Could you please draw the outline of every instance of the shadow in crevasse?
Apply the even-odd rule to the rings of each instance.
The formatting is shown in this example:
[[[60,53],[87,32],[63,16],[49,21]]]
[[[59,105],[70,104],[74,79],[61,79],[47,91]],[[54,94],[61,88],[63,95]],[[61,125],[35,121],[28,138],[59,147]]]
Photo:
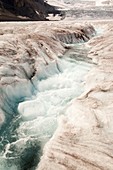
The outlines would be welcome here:
[[[29,139],[25,144],[24,148],[19,147],[15,145],[11,144],[10,149],[10,153],[7,154],[8,160],[7,158],[7,162],[8,166],[12,166],[16,165],[17,169],[18,170],[35,170],[36,167],[40,160],[40,144],[37,140],[31,139]]]

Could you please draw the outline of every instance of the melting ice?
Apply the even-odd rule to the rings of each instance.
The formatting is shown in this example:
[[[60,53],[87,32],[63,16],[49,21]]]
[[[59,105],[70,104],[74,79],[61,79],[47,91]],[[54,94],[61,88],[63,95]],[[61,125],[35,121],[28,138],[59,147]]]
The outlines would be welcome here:
[[[17,136],[16,140],[6,144],[5,150],[1,153],[0,164],[0,170],[26,170],[30,169],[34,170],[39,160],[43,147],[47,141],[51,138],[57,127],[58,119],[60,115],[65,114],[66,109],[75,98],[81,94],[84,90],[84,84],[85,76],[91,68],[91,64],[87,62],[83,61],[79,61],[66,57],[63,59],[59,59],[56,61],[54,61],[49,65],[42,69],[37,79],[34,81],[36,85],[37,92],[35,96],[31,96],[30,99],[19,104],[18,111],[20,116],[19,121],[19,125],[15,131],[16,136]]]

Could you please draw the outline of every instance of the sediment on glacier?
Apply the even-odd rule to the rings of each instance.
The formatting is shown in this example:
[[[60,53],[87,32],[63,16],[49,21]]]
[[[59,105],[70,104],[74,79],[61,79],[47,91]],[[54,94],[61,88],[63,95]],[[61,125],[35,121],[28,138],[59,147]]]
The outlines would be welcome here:
[[[112,32],[113,28],[111,25],[108,31],[102,35],[101,35],[90,40],[88,44],[91,48],[88,57],[92,59],[95,65],[92,69],[87,76],[85,86],[85,92],[80,96],[76,99],[73,102],[66,111],[66,115],[61,117],[59,121],[59,126],[55,133],[49,142],[45,146],[42,158],[37,170],[73,170],[77,169],[82,170],[113,170],[113,138],[112,140],[113,134],[112,130],[113,128],[113,111],[112,113],[113,107],[113,75],[112,77],[113,71],[113,49],[112,44],[113,34]]]

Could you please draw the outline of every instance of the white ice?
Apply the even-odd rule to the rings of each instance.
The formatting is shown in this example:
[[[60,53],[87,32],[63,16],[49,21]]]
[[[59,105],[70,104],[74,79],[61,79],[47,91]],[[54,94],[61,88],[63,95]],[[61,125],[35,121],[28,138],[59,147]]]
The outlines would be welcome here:
[[[18,109],[23,121],[22,121],[18,130],[18,135],[21,137],[35,136],[40,138],[39,139],[50,138],[53,134],[57,127],[57,121],[60,115],[65,114],[66,109],[72,100],[74,99],[81,94],[84,90],[84,85],[85,77],[86,73],[90,70],[91,64],[81,61],[68,60],[64,59],[59,59],[57,62],[58,66],[62,71],[58,73],[55,74],[54,67],[48,66],[48,72],[53,72],[54,74],[48,74],[48,77],[38,80],[37,84],[37,88],[38,90],[36,96],[32,99],[28,101],[23,102],[19,104]]]

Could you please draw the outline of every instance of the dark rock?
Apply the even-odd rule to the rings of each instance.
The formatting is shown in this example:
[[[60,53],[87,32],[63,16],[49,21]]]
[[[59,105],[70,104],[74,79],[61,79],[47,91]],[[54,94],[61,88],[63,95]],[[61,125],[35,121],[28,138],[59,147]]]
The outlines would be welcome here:
[[[32,20],[36,21],[41,20],[47,20],[46,17],[47,17],[49,13],[54,13],[52,14],[60,13],[59,11],[55,9],[55,7],[50,5],[45,2],[43,1],[45,0],[20,0],[22,1],[16,0],[0,0],[0,21],[7,21],[14,20],[12,21],[19,20],[26,20],[24,21]]]

